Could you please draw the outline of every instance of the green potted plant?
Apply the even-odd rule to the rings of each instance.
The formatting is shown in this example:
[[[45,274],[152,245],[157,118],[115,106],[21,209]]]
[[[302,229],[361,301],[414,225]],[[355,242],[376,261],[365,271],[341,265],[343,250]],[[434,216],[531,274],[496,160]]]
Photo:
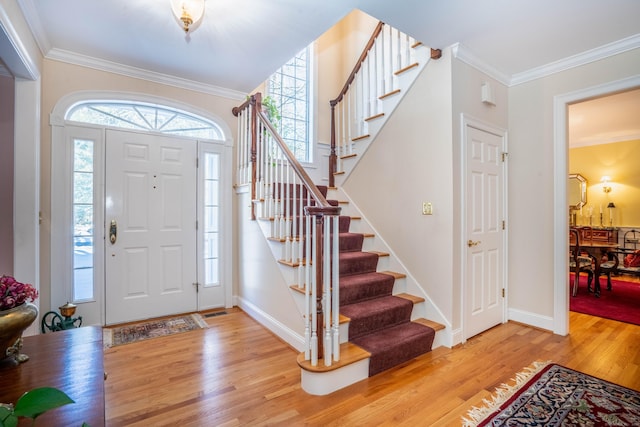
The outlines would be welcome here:
[[[42,387],[29,390],[19,398],[15,405],[9,404],[0,404],[0,427],[14,427],[18,425],[19,417],[31,418],[34,426],[37,417],[48,411],[71,403],[75,403],[70,397],[60,390],[52,387]],[[85,422],[82,426],[86,426]]]

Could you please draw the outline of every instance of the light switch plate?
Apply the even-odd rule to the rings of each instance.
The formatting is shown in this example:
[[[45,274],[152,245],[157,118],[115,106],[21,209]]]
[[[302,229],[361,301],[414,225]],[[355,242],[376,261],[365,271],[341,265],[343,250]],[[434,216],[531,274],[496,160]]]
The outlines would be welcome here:
[[[428,202],[424,202],[422,207],[422,211],[423,215],[431,215],[433,214],[433,210],[432,203]]]

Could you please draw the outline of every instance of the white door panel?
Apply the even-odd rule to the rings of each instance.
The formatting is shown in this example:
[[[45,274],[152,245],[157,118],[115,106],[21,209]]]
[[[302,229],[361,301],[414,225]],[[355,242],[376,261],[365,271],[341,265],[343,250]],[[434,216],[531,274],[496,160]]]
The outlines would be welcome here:
[[[106,146],[106,219],[107,234],[112,220],[117,227],[116,241],[112,243],[108,233],[106,241],[106,323],[111,324],[196,310],[196,290],[193,285],[196,281],[196,173],[195,162],[197,151],[196,142],[163,136],[116,131],[107,131]]]
[[[475,335],[502,322],[504,318],[504,299],[502,295],[504,271],[504,233],[502,229],[503,211],[503,175],[502,156],[504,141],[502,136],[466,124],[466,224],[467,246],[465,276],[465,314],[464,333],[465,339]]]

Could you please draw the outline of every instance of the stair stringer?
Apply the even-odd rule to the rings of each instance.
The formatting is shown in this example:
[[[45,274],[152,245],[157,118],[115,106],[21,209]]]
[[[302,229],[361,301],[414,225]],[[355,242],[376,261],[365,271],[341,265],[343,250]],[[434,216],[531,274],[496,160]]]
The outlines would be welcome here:
[[[412,48],[414,51],[414,61],[418,65],[403,72],[396,76],[397,86],[399,92],[378,101],[382,106],[381,110],[385,115],[369,121],[364,120],[362,135],[369,135],[368,137],[351,142],[355,156],[344,159],[338,158],[338,162],[337,169],[340,173],[335,176],[335,185],[339,187],[348,177],[357,164],[386,123],[397,107],[409,91],[420,74],[431,60],[431,48],[424,45],[419,45]],[[326,164],[327,167],[321,166],[323,171],[328,171],[328,158],[330,147],[325,144],[318,144],[318,150],[323,152],[323,158],[322,165]],[[325,183],[329,179],[325,176],[321,178]],[[352,135],[356,138],[361,135]],[[311,170],[310,174],[316,172]]]
[[[365,233],[371,233],[375,235],[374,240],[370,242],[365,239],[365,251],[377,251],[390,254],[379,259],[378,271],[389,270],[405,274],[405,278],[396,280],[393,290],[393,294],[406,293],[424,298],[425,301],[414,305],[411,320],[422,318],[428,319],[445,325],[445,329],[436,332],[432,348],[443,346],[450,348],[454,345],[452,326],[440,310],[397,255],[389,244],[382,238],[380,233],[373,227],[343,188],[329,188],[327,198],[345,200],[349,203],[342,210],[347,211],[343,215],[357,216],[359,220],[355,222],[355,228],[352,232]],[[352,229],[355,221],[352,221]]]

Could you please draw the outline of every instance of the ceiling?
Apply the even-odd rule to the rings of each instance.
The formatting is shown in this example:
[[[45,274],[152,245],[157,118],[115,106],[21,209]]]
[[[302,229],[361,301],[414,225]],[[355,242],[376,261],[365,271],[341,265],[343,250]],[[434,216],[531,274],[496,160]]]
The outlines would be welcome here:
[[[570,105],[568,112],[568,121],[569,147],[576,147],[633,140],[640,140],[640,89],[636,89]]]
[[[186,36],[171,13],[170,0],[17,0],[42,52],[45,57],[224,95],[240,99],[255,88],[281,65],[355,8],[402,30],[429,46],[443,48],[457,44],[465,53],[465,58],[507,85],[513,85],[542,70],[558,70],[612,53],[640,47],[640,1],[632,0],[361,0],[206,0],[204,18],[197,28]]]

